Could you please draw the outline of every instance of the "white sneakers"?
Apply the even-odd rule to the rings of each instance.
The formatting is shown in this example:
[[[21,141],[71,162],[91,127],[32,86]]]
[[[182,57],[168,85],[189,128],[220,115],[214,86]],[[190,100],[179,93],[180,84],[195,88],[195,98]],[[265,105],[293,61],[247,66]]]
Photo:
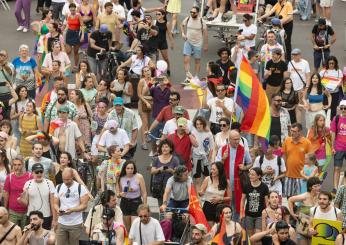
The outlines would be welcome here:
[[[29,32],[28,31],[28,29],[23,26],[19,26],[16,30],[17,31],[23,31],[25,33]]]
[[[236,15],[232,15],[232,17],[229,21],[225,22],[222,21],[222,15],[218,15],[215,19],[209,22],[209,24],[217,24],[228,25],[232,25],[237,24],[236,17]]]

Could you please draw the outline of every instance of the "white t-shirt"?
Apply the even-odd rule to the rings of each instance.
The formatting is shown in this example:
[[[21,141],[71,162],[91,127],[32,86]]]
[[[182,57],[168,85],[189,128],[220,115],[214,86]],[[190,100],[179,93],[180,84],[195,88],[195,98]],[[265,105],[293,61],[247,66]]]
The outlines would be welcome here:
[[[334,81],[334,82],[329,84],[326,86],[324,87],[331,93],[335,93],[339,91],[339,87],[338,89],[335,85],[336,83],[341,81],[343,77],[343,73],[340,69],[336,70],[328,70],[322,69],[324,70],[321,70],[319,74],[320,74],[321,78],[325,78],[328,80]]]
[[[140,244],[145,245],[150,244],[156,241],[165,241],[165,238],[161,227],[159,221],[154,218],[151,217],[148,224],[145,224],[141,223],[141,226],[140,223],[140,218],[138,217],[133,221],[129,234],[129,239],[130,239],[138,244]],[[140,229],[142,236],[142,244],[140,238],[139,225],[141,229],[141,231]]]
[[[306,84],[306,74],[309,73],[310,73],[310,69],[308,61],[302,59],[298,62],[293,61],[295,60],[290,60],[292,61],[288,63],[288,70],[286,70],[290,73],[290,77],[293,83],[293,87],[295,91],[298,91],[304,88],[304,85],[301,79],[302,78],[303,80]],[[301,77],[298,77],[300,76],[298,74],[299,73]],[[293,68],[294,65],[295,69]],[[299,72],[297,73],[296,70]]]
[[[176,120],[177,119],[173,118],[169,120],[165,123],[163,130],[163,132],[161,132],[165,135],[169,135],[172,134],[176,131],[177,127]],[[193,123],[189,120],[187,120],[187,126],[189,130],[189,132],[191,132],[193,128]]]
[[[121,147],[119,148],[124,148],[125,146],[126,145],[130,143],[130,141],[126,132],[124,129],[118,128],[116,134],[112,134],[109,130],[106,130],[102,135],[98,144],[107,148],[112,145],[118,145]]]
[[[275,156],[272,160],[268,160],[264,155],[263,160],[263,162],[261,166],[262,171],[267,169],[271,167],[271,168],[275,170],[273,175],[263,175],[262,178],[262,182],[266,184],[268,187],[270,191],[277,191],[281,196],[282,194],[282,184],[281,180],[276,180],[274,184],[275,185],[271,185],[272,180],[276,177],[281,173],[286,171],[285,161],[281,157],[281,162],[280,171],[279,169],[277,156]],[[260,167],[260,156],[258,156],[255,160],[253,167]]]
[[[247,36],[249,36],[253,34],[257,35],[257,27],[253,24],[249,25],[251,26],[246,26],[245,24],[241,24],[239,27],[239,30],[243,30],[242,33],[242,35]],[[253,47],[255,46],[256,38],[255,38],[251,40],[246,39],[245,42],[246,49],[247,48]]]
[[[58,189],[56,192],[54,196],[60,200],[60,210],[67,210],[67,209],[76,207],[80,205],[80,198],[87,194],[87,190],[82,184],[81,187],[80,196],[78,192],[78,188],[79,184],[75,181],[73,181],[72,187],[68,188],[64,183],[62,183],[58,194]],[[72,212],[71,214],[59,216],[58,221],[59,224],[70,226],[68,225],[78,225],[83,223],[83,213],[82,211],[80,212]],[[67,198],[67,194],[69,188],[70,189],[69,195]]]
[[[219,120],[223,117],[226,117],[224,113],[222,108],[216,106],[216,101],[219,100],[221,100],[216,97],[213,98],[207,101],[207,104],[211,110],[210,117],[209,121],[213,123],[219,124]],[[234,104],[232,99],[227,97],[220,101],[224,101],[224,104],[228,110],[232,112]]]
[[[119,4],[114,4],[113,2],[113,12],[117,14],[121,19],[126,19],[126,15],[124,7]]]
[[[26,182],[23,188],[23,190],[27,190],[28,195],[29,199],[29,203],[27,213],[28,216],[31,211],[37,210],[42,212],[44,217],[48,217],[52,216],[50,206],[50,194],[55,194],[55,189],[54,185],[51,181],[47,179],[43,179],[43,181],[38,183],[34,180],[30,180]]]
[[[127,21],[129,22],[133,21],[133,18],[131,14],[134,10],[133,8],[129,10],[127,16]],[[139,10],[141,15],[140,14],[140,19],[143,20],[144,20],[145,14],[145,8],[141,7]]]
[[[335,208],[332,204],[331,207],[329,211],[325,213],[321,211],[319,206],[310,208],[310,216],[311,218],[320,219],[332,220],[336,221],[337,220],[337,216],[341,213],[341,210],[337,208]],[[335,213],[336,210],[336,215]]]

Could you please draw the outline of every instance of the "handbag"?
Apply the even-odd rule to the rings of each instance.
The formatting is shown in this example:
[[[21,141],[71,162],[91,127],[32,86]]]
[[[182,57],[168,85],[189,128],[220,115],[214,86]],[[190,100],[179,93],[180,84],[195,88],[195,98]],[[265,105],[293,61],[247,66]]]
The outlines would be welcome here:
[[[149,104],[152,106],[149,108],[146,103],[142,101],[142,111],[145,112],[150,112],[152,109],[153,101],[151,97],[151,99],[147,98],[145,98]]]
[[[308,234],[309,228],[309,218],[308,218],[301,216],[298,218],[298,220],[296,229],[297,233],[298,233],[303,236],[308,237],[309,237],[309,232]]]

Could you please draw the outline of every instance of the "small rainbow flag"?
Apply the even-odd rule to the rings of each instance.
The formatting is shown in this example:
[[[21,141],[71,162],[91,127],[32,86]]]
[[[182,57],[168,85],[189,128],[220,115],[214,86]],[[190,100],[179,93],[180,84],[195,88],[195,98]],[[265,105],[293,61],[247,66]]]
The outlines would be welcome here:
[[[321,82],[322,85],[327,89],[331,91],[334,91],[341,82],[342,80],[341,78],[329,77],[322,77]]]
[[[241,129],[242,131],[257,135],[266,139],[269,140],[270,132],[271,120],[269,102],[266,94],[264,90],[252,68],[245,57],[243,56],[239,71],[238,72],[236,88],[236,92],[235,92],[237,104],[241,107],[244,113],[244,118],[241,125]]]

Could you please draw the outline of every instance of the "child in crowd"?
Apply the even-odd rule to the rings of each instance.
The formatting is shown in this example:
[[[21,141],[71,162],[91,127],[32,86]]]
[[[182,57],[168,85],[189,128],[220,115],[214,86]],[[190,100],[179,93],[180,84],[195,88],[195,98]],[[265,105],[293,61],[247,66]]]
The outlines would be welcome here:
[[[303,193],[307,192],[307,180],[311,177],[318,176],[318,166],[316,157],[314,153],[309,153],[305,155],[305,164],[303,170],[299,173],[301,174],[303,178],[301,186],[301,193]]]

